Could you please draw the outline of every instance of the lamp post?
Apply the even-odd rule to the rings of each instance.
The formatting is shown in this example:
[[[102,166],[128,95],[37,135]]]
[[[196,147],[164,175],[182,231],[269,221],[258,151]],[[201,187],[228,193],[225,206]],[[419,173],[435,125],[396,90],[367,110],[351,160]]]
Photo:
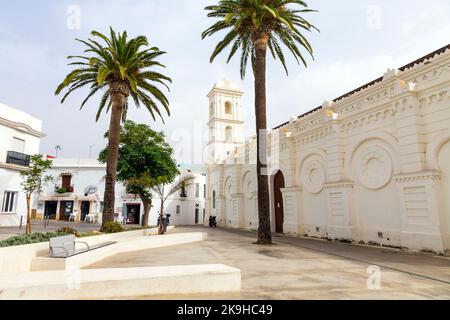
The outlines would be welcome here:
[[[56,158],[58,158],[58,151],[62,151],[62,147],[60,145],[56,145],[55,147],[56,155],[55,154]]]

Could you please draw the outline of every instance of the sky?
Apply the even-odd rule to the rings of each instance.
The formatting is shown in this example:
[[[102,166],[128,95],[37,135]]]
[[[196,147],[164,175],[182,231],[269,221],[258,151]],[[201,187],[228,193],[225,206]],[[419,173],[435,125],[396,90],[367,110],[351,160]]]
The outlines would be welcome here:
[[[59,158],[95,158],[106,143],[103,136],[108,127],[109,115],[104,114],[97,124],[95,118],[99,99],[93,99],[80,111],[80,103],[87,94],[87,89],[76,93],[63,105],[54,94],[55,89],[69,71],[66,56],[82,54],[83,48],[74,38],[87,39],[92,30],[107,32],[111,26],[118,31],[126,30],[131,36],[146,35],[152,45],[168,53],[159,60],[168,67],[162,71],[173,79],[169,96],[172,116],[163,123],[159,120],[154,121],[146,111],[130,107],[129,119],[148,124],[155,130],[164,131],[180,163],[199,164],[203,162],[203,154],[207,139],[208,102],[206,96],[216,81],[225,78],[234,81],[245,93],[243,100],[243,112],[246,123],[246,136],[252,135],[254,128],[254,113],[253,76],[249,69],[246,79],[240,80],[238,58],[227,64],[225,55],[219,56],[213,64],[209,64],[209,57],[216,43],[222,39],[220,35],[202,41],[200,34],[215,21],[206,17],[205,5],[215,4],[218,0],[38,0],[0,1],[0,102],[29,113],[43,121],[43,131],[46,135],[41,144],[41,153],[55,154],[55,145],[60,145]],[[309,0],[309,7],[320,12],[304,14],[306,18],[319,28],[321,32],[305,33],[314,48],[314,59],[308,58],[308,68],[298,65],[292,57],[288,58],[289,77],[278,62],[268,59],[267,77],[268,127],[275,127],[293,116],[297,116],[381,76],[388,68],[399,67],[450,43],[450,2],[446,0],[415,1],[407,0],[347,0],[341,1]]]

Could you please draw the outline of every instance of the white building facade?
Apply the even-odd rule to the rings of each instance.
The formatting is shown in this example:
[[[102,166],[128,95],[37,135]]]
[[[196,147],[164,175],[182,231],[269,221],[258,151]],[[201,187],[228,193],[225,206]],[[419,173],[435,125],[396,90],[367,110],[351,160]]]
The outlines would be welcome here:
[[[100,223],[103,206],[106,166],[93,159],[53,159],[53,168],[46,173],[53,177],[54,181],[46,186],[34,205],[36,219],[42,219],[46,217],[53,220],[82,222],[88,220],[90,216],[96,217]],[[204,174],[190,173],[186,170],[182,170],[182,174],[191,174],[195,176],[194,181],[185,188],[185,198],[178,192],[168,199],[165,204],[165,213],[171,213],[171,225],[188,225],[203,224],[206,183]],[[143,204],[138,196],[127,194],[122,184],[116,183],[115,210],[116,220],[125,224],[141,225],[143,221]],[[160,209],[160,199],[155,195],[149,219],[149,225],[155,226]]]
[[[0,226],[18,226],[22,220],[24,225],[26,222],[26,196],[22,189],[20,172],[27,169],[29,165],[30,157],[39,153],[40,141],[44,136],[42,132],[42,122],[28,114],[0,103]]]
[[[399,69],[389,70],[380,78],[278,127],[268,133],[268,147],[272,228],[274,232],[321,238],[351,240],[356,242],[444,253],[450,249],[450,45]],[[220,225],[233,228],[257,229],[256,141],[252,138],[222,159],[210,152],[206,168],[208,189],[206,208],[207,216],[216,215]],[[218,109],[225,110],[227,103],[238,103],[242,93],[233,86],[229,86],[225,97],[215,88],[208,96],[216,114]],[[224,132],[214,132],[213,136],[210,129],[209,149],[221,149]],[[216,124],[227,125],[229,119],[209,114]],[[233,119],[244,126],[238,112]],[[217,103],[216,94],[220,96]]]

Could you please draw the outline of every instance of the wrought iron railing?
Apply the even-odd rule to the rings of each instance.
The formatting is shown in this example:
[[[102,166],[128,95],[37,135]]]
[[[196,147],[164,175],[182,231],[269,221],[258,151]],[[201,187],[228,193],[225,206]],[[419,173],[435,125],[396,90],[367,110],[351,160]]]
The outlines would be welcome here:
[[[74,193],[74,186],[63,186],[55,185],[55,192],[59,194],[72,193]]]
[[[7,154],[6,163],[11,164],[27,167],[29,167],[30,163],[30,156],[25,154],[13,151],[8,151]]]

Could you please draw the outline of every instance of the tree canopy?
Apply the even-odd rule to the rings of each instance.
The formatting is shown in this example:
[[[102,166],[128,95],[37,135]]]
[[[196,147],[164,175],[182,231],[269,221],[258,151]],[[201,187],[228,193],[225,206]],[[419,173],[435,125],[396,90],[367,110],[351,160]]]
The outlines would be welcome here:
[[[255,47],[255,41],[262,35],[267,37],[267,45],[274,59],[280,61],[287,74],[288,72],[282,46],[286,47],[292,54],[298,63],[303,63],[306,67],[306,61],[300,48],[304,48],[313,58],[313,49],[302,31],[309,32],[317,28],[300,15],[305,13],[313,12],[304,1],[296,0],[220,0],[217,5],[206,6],[205,10],[209,11],[208,17],[220,19],[201,34],[203,39],[221,31],[227,31],[225,37],[217,45],[210,58],[211,63],[226,48],[231,46],[227,61],[228,63],[236,53],[241,49],[241,77],[244,79],[249,58],[254,69],[256,56]]]
[[[63,90],[68,89],[61,100],[62,104],[72,92],[86,86],[90,88],[90,92],[81,104],[81,109],[98,92],[103,92],[97,114],[97,121],[104,110],[108,111],[111,107],[111,93],[118,91],[127,97],[131,95],[136,107],[145,106],[155,120],[156,114],[163,118],[158,102],[170,116],[169,101],[157,85],[162,85],[169,90],[167,83],[173,81],[168,77],[152,69],[156,67],[166,67],[155,59],[166,53],[155,47],[150,47],[147,37],[141,35],[129,40],[127,32],[117,33],[111,28],[109,37],[97,31],[92,31],[92,37],[87,40],[75,39],[86,46],[85,56],[69,56],[68,59],[74,61],[68,64],[74,68],[57,88],[55,94],[59,95]],[[125,122],[128,108],[128,100],[126,99],[122,118]]]
[[[120,136],[119,155],[117,177],[118,181],[123,182],[134,182],[130,187],[137,188],[139,180],[145,184],[149,184],[154,180],[163,177],[172,181],[179,175],[179,171],[176,162],[173,157],[173,148],[166,142],[164,133],[155,131],[145,124],[139,124],[132,121],[126,121],[121,130]],[[99,161],[105,163],[107,159],[108,148],[104,148],[99,155]],[[132,192],[138,194],[139,189]]]
[[[42,155],[32,155],[30,161],[30,165],[29,169],[25,170],[20,173],[22,177],[22,181],[21,185],[25,193],[31,194],[35,192],[41,192],[44,185],[53,180],[53,177],[45,174],[46,171],[52,167],[52,161],[44,159]]]

